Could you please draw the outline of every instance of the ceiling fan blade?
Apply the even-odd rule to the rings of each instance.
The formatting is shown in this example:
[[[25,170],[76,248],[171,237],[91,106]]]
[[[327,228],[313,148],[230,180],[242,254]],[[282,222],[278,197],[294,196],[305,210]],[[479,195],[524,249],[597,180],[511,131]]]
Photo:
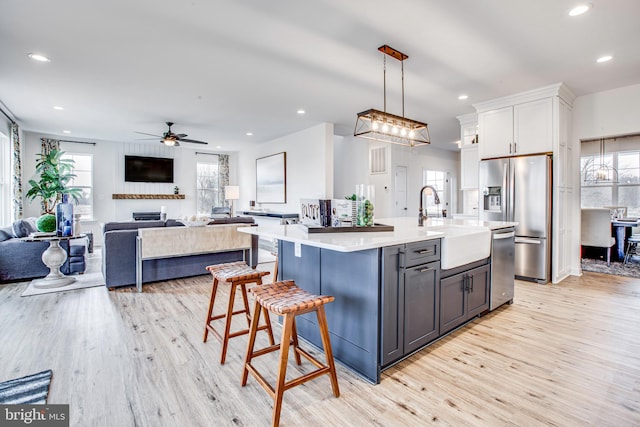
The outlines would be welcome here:
[[[157,140],[158,137],[154,136],[153,138],[137,138],[134,140],[138,141],[153,140]]]
[[[134,131],[134,133],[156,137],[162,137],[159,135],[151,134],[147,133]]]
[[[205,142],[191,139],[181,138],[180,141],[192,143],[203,144],[208,144],[208,142]]]
[[[180,139],[185,137],[189,135],[182,133],[180,134],[174,134],[174,136]]]

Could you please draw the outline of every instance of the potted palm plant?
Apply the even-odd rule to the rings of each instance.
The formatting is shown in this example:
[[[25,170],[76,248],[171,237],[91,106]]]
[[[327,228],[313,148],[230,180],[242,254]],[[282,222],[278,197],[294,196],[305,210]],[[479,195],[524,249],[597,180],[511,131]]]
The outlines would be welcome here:
[[[62,195],[68,195],[76,202],[81,194],[81,190],[77,188],[69,188],[68,183],[77,176],[71,172],[75,161],[68,159],[63,159],[64,151],[52,150],[46,154],[38,154],[38,159],[36,163],[36,172],[39,173],[39,180],[29,180],[30,188],[26,195],[29,200],[33,200],[39,196],[42,200],[43,214],[55,214],[55,207],[62,199]]]

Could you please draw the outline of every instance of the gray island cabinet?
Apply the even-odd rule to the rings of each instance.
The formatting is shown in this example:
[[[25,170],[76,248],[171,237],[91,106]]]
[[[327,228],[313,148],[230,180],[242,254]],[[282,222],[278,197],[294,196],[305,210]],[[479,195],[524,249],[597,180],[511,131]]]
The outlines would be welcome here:
[[[334,295],[335,301],[326,306],[327,316],[334,358],[372,382],[379,383],[381,371],[430,343],[441,336],[440,322],[441,292],[440,269],[440,238],[406,244],[351,252],[342,252],[279,240],[279,280],[294,280],[298,286],[315,294]],[[300,336],[318,347],[322,348],[317,321],[314,313],[299,316],[296,327]]]
[[[481,227],[504,227],[506,223],[468,223],[444,222],[440,225],[431,219],[431,227],[418,228],[411,219],[391,219],[396,229],[392,232],[329,233],[308,234],[300,225],[245,227],[238,231],[278,240],[279,280],[294,280],[298,286],[314,294],[331,295],[336,299],[325,307],[334,358],[367,380],[378,384],[381,371],[388,368],[487,310],[490,292],[490,259],[487,252],[475,261],[442,270],[441,265],[450,265],[451,247],[445,248],[444,244],[451,241],[449,236],[471,236]],[[297,316],[296,325],[299,336],[321,349],[322,345],[315,313]]]

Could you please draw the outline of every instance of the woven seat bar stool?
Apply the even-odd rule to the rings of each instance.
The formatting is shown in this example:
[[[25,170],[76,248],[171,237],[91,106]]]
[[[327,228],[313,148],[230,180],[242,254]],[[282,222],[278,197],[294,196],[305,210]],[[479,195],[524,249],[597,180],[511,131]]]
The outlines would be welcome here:
[[[222,349],[220,361],[221,365],[225,363],[229,339],[249,333],[249,329],[243,329],[235,332],[231,332],[232,315],[245,314],[248,328],[251,323],[251,318],[247,295],[247,285],[254,283],[258,285],[262,284],[262,277],[268,275],[269,272],[255,270],[248,266],[245,262],[240,261],[208,266],[205,268],[213,275],[213,283],[204,331],[203,343],[207,341],[209,330],[222,344]],[[213,315],[213,313],[218,287],[221,283],[230,285],[230,293],[226,312],[223,314]],[[266,330],[268,334],[271,345],[274,345],[274,339],[270,321],[265,308],[265,325],[258,327],[258,330]],[[233,310],[235,301],[236,290],[239,285],[243,303],[243,309],[235,311]],[[215,329],[212,322],[220,319],[225,319],[224,331],[222,334]]]
[[[339,389],[325,313],[324,304],[334,301],[334,296],[320,296],[311,294],[300,288],[292,281],[282,281],[255,287],[249,290],[255,297],[255,302],[241,385],[246,386],[249,372],[253,375],[260,384],[274,400],[274,406],[272,418],[272,426],[278,426],[279,422],[284,391],[304,383],[321,375],[329,375],[334,396],[339,398]],[[314,311],[316,312],[327,364],[323,364],[307,352],[299,347],[297,333],[295,325],[295,316]],[[280,344],[254,351],[256,335],[258,327],[261,308],[282,316],[283,320],[282,336]],[[280,357],[275,388],[268,383],[252,364],[254,358],[280,349]],[[297,365],[301,364],[300,354],[311,362],[318,369],[291,380],[285,382],[289,348],[292,344]]]

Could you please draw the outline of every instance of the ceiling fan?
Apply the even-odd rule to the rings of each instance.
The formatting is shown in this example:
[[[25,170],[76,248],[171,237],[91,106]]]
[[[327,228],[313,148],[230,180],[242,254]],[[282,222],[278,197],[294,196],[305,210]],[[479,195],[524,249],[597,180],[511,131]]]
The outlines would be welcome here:
[[[168,125],[168,130],[161,135],[157,135],[140,132],[134,132],[139,134],[152,136],[154,137],[161,138],[160,142],[168,146],[180,146],[180,142],[184,142],[202,144],[209,144],[206,142],[185,138],[189,135],[183,133],[177,134],[172,132],[171,127],[175,124],[172,122],[166,122],[167,127]]]

